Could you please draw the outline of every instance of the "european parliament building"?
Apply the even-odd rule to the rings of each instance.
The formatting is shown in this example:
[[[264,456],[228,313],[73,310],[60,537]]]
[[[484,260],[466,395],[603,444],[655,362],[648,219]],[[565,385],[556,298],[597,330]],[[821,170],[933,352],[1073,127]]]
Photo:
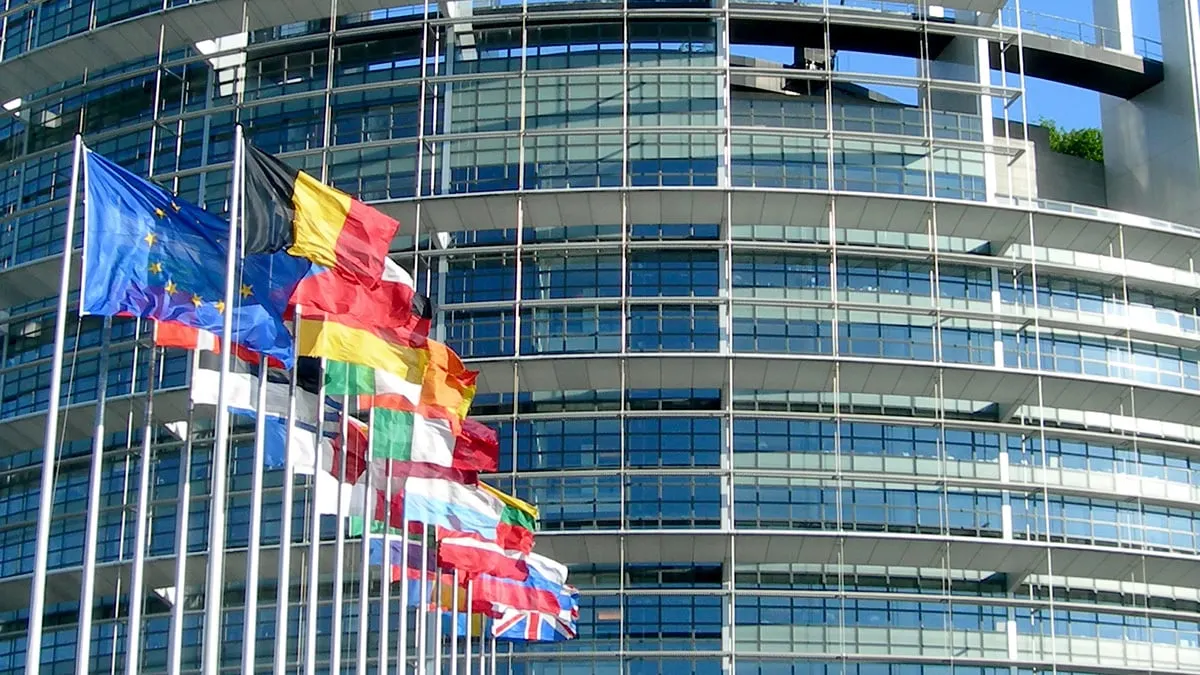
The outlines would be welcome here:
[[[225,587],[207,588],[212,411],[188,411],[190,354],[170,349],[156,358],[148,323],[118,320],[68,317],[60,444],[43,448],[74,133],[96,151],[218,213],[228,209],[234,123],[258,146],[395,216],[403,225],[392,250],[436,304],[435,332],[481,372],[473,414],[501,431],[502,470],[493,483],[541,507],[537,551],[567,563],[582,594],[579,639],[560,644],[502,646],[496,672],[544,675],[976,675],[1200,673],[1200,8],[1181,0],[1062,0],[1063,10],[1092,20],[1053,18],[1009,0],[310,0],[5,0],[0,7],[0,305],[4,309],[0,413],[0,673],[119,673],[138,655],[137,672],[200,672],[202,644],[219,639],[224,672],[327,672],[334,583],[323,573],[311,615],[301,574],[277,592],[284,474],[266,473],[257,615],[243,612],[253,473],[250,429],[237,428],[230,457]],[[1104,161],[1057,153],[1031,112],[1046,89],[1098,104]],[[303,567],[311,512],[299,477],[288,544]],[[54,486],[45,566],[34,565],[43,471]],[[356,604],[346,603],[341,670],[355,671]],[[224,598],[222,634],[202,634],[204,607]],[[255,634],[257,661],[242,663],[243,637]],[[398,672],[371,647],[370,672]],[[93,475],[93,440],[101,423],[102,458]]]

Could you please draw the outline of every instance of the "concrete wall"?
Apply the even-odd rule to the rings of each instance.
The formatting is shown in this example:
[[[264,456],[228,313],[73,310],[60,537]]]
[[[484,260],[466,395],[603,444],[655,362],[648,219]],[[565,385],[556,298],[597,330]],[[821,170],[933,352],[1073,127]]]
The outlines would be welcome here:
[[[1200,224],[1200,102],[1197,90],[1197,65],[1200,61],[1200,11],[1193,0],[1159,0],[1165,76],[1165,81],[1129,101],[1101,96],[1101,107],[1105,148],[1105,166],[1109,207],[1116,209],[1188,224]]]
[[[1105,165],[1101,163],[1052,151],[1049,146],[1049,133],[1044,127],[1029,126],[1029,141],[1025,141],[1023,127],[1018,123],[1010,121],[1007,137],[1012,144],[1023,147],[1026,153],[1014,159],[997,156],[997,192],[1018,197],[1047,199],[1101,207],[1108,207]],[[996,119],[992,121],[997,144],[1006,139],[1003,120]],[[1034,194],[1030,196],[1025,173],[1031,166],[1034,173]]]

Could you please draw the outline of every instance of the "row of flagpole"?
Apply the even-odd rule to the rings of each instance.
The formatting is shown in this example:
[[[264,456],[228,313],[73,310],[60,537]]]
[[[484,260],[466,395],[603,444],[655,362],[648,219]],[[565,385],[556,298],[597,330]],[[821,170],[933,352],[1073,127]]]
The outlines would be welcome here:
[[[406,512],[401,524],[399,611],[394,652],[390,638],[392,548],[391,509],[393,484],[390,461],[383,472],[384,526],[381,534],[382,564],[377,567],[380,582],[377,660],[379,672],[390,673],[394,653],[397,674],[443,672],[443,581],[440,569],[429,570],[429,527],[417,538],[415,554],[420,556],[419,599],[410,598],[410,523]],[[233,310],[223,312],[212,463],[201,655],[203,673],[216,673],[221,667],[225,643],[223,634],[229,455],[232,449],[229,392],[233,353]],[[81,137],[76,136],[66,228],[41,482],[34,570],[31,587],[27,672],[39,673],[50,524],[52,514],[70,274],[83,148]],[[333,612],[328,659],[332,670],[340,673],[346,581],[345,455],[340,463],[337,493],[337,531],[332,559],[332,598],[321,598],[321,514],[316,498],[316,484],[323,469],[321,449],[325,424],[325,378],[322,372],[317,398],[314,458],[304,590],[300,662],[306,675],[314,673],[323,655],[318,654],[320,603],[331,600]],[[156,377],[161,377],[160,349],[151,345],[148,363],[130,582],[125,672],[140,673],[146,554],[149,534],[149,481],[156,426],[152,409]],[[248,543],[243,600],[243,629],[240,658],[241,672],[254,673],[258,658],[258,597],[261,561],[268,357],[259,358]],[[92,454],[76,668],[79,673],[89,672],[98,531],[100,473],[103,463],[107,353],[103,348]],[[175,544],[176,556],[168,648],[168,672],[179,673],[183,667],[190,502],[190,481],[196,431],[194,402],[190,402],[183,430]],[[286,672],[297,651],[289,648],[293,526],[296,468],[289,459],[283,468],[282,515],[274,615],[275,635],[271,658],[274,672]],[[356,673],[368,673],[374,507],[368,467],[362,505],[363,521],[358,585]],[[223,306],[234,308],[240,281],[237,277],[245,185],[245,162],[242,126],[236,126]],[[460,661],[465,675],[485,673],[486,653],[483,633],[478,634],[478,664],[472,664],[473,582],[467,581],[462,659],[458,654],[460,576],[455,569],[450,606],[449,670],[458,675]],[[286,446],[290,448],[294,430],[300,374],[298,358],[292,366],[287,405]],[[340,418],[343,443],[347,443],[351,396],[342,395]],[[103,345],[108,345],[112,320],[105,319]],[[371,457],[374,432],[367,435],[367,457]],[[496,672],[495,641],[493,637],[491,671]],[[198,349],[192,353],[193,374],[199,362]],[[374,406],[370,407],[368,428],[374,429]],[[408,606],[415,606],[415,620],[409,622]],[[409,637],[413,646],[410,669]]]

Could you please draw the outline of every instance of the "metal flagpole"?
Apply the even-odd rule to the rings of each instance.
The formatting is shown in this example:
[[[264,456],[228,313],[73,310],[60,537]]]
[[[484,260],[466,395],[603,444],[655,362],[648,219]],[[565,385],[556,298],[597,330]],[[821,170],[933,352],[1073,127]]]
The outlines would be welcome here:
[[[87,675],[90,667],[90,652],[95,584],[95,568],[97,547],[101,484],[105,431],[105,414],[109,360],[108,356],[112,329],[111,317],[105,317],[102,332],[98,378],[99,386],[91,454],[86,521],[85,547],[83,557],[83,576],[81,590],[76,653],[76,674]]]
[[[281,509],[281,525],[278,574],[277,579],[274,657],[272,672],[278,675],[284,675],[287,671],[286,666],[287,654],[290,589],[290,582],[295,475],[293,465],[290,458],[285,462]],[[288,421],[285,433],[285,445],[290,448],[296,413],[296,397],[299,375],[299,355],[294,360],[289,384]],[[296,320],[294,340],[299,343],[300,322]],[[298,306],[295,311],[296,317],[301,314]]]
[[[402,544],[400,565],[401,569],[400,603],[400,614],[398,620],[398,638],[397,671],[398,675],[406,675],[408,671],[407,662],[408,605],[410,601],[408,577],[409,557],[409,541],[408,537],[409,523],[406,509],[402,516],[401,531]],[[406,478],[402,484],[406,486]],[[401,496],[403,500],[403,489]]]
[[[441,582],[441,576],[440,571],[436,571],[438,576],[438,589],[439,593],[432,605],[429,604],[429,593],[428,544],[427,540],[428,526],[423,524],[421,537],[420,556],[420,590],[422,605],[419,616],[420,620],[417,635],[419,643],[418,653],[422,656],[417,661],[417,675],[427,675],[427,661],[426,657],[429,621],[428,613],[430,606],[434,607],[438,617],[437,627],[440,632]],[[440,656],[440,635],[434,637],[434,645],[438,645],[436,654]],[[440,675],[440,666],[436,672]]]
[[[459,572],[457,568],[453,571],[452,582],[451,609],[450,629],[451,633],[450,660],[450,675],[458,675],[458,655],[457,651],[458,647],[458,595],[460,590],[459,577]]]
[[[245,582],[242,663],[243,675],[251,675],[255,672],[258,613],[258,586],[263,506],[262,492],[265,457],[265,433],[267,412],[268,360],[264,354],[260,359],[256,411],[249,533]],[[286,424],[291,424],[291,418],[287,418]],[[285,446],[285,458],[288,451]]]
[[[434,652],[433,657],[434,672],[438,675],[442,672],[442,623],[443,613],[441,610],[441,599],[444,593],[443,582],[443,576],[440,570],[437,569],[434,586],[434,593],[438,603],[436,611],[433,616],[434,620],[434,626],[432,646]],[[428,619],[423,613],[421,616]],[[421,659],[424,660],[424,654]]]
[[[491,654],[490,663],[490,675],[496,675],[497,669],[497,640],[493,635],[490,639],[490,650]]]
[[[344,554],[346,541],[345,522],[347,514],[342,496],[347,477],[347,464],[350,456],[349,417],[350,396],[344,393],[341,400],[341,411],[339,428],[341,447],[341,453],[337,475],[337,511],[336,520],[337,526],[334,563],[333,598],[329,672],[340,675],[341,667],[343,609],[345,578]]]
[[[468,578],[466,592],[465,629],[465,634],[464,663],[465,675],[470,675],[471,671],[472,653],[471,625],[473,593],[473,581]]]
[[[35,675],[39,674],[49,539],[53,505],[61,390],[69,286],[80,168],[83,150],[82,137],[77,134],[75,140],[67,218],[64,230],[64,240],[56,321],[47,417],[45,429],[34,563],[31,585],[25,668],[27,674]]]
[[[392,563],[390,546],[391,514],[391,460],[388,456],[384,461],[382,494],[384,499],[383,550],[383,565],[380,577],[381,593],[377,672],[381,675],[387,675],[391,671],[388,667],[389,645],[390,594],[391,578],[390,572]],[[373,405],[369,413],[372,428],[374,428],[375,409]]]
[[[306,628],[304,671],[307,675],[316,675],[316,651],[320,572],[321,518],[317,496],[317,483],[318,473],[323,470],[321,464],[320,445],[323,438],[325,407],[325,360],[322,359],[317,398],[314,461],[310,492],[309,569],[305,628]],[[295,316],[300,316],[298,308]]]
[[[370,548],[371,530],[375,512],[375,501],[371,483],[371,464],[373,460],[373,438],[375,434],[374,419],[369,412],[368,421],[368,433],[366,455],[366,469],[363,475],[363,497],[360,563],[359,605],[358,630],[356,648],[356,674],[364,675],[368,674],[368,642],[370,595]],[[387,568],[388,560],[385,552],[383,566]]]
[[[184,446],[180,459],[179,476],[179,490],[176,523],[177,527],[175,549],[177,563],[174,578],[174,594],[170,623],[167,667],[169,675],[179,675],[182,658],[184,591],[186,583],[186,566],[188,551],[188,541],[191,492],[190,487],[190,471],[193,449],[195,405],[189,393]],[[193,349],[190,375],[194,378],[199,362],[200,349]]]
[[[221,626],[223,599],[223,574],[225,551],[229,426],[230,417],[227,392],[232,350],[232,312],[236,299],[236,273],[239,249],[239,227],[242,192],[240,179],[243,169],[243,130],[240,124],[235,126],[232,189],[227,253],[224,304],[230,311],[224,311],[221,340],[220,369],[212,468],[212,483],[208,545],[208,563],[206,573],[202,671],[215,674],[220,668]]]
[[[159,376],[159,358],[161,350],[151,346],[143,429],[142,450],[139,465],[139,476],[135,531],[134,555],[129,593],[129,623],[126,642],[126,666],[125,671],[127,675],[138,675],[140,670],[142,616],[145,602],[144,578],[148,531],[148,510],[150,466],[154,431],[153,414],[153,399],[156,380]]]

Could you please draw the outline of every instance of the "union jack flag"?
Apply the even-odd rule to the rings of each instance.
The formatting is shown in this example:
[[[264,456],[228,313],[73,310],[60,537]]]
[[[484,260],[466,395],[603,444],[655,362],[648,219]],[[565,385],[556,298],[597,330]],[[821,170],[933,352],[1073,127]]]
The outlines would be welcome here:
[[[556,642],[572,639],[577,636],[576,624],[574,620],[564,620],[552,615],[539,612],[508,608],[501,617],[492,623],[492,637],[503,640],[538,642]]]

